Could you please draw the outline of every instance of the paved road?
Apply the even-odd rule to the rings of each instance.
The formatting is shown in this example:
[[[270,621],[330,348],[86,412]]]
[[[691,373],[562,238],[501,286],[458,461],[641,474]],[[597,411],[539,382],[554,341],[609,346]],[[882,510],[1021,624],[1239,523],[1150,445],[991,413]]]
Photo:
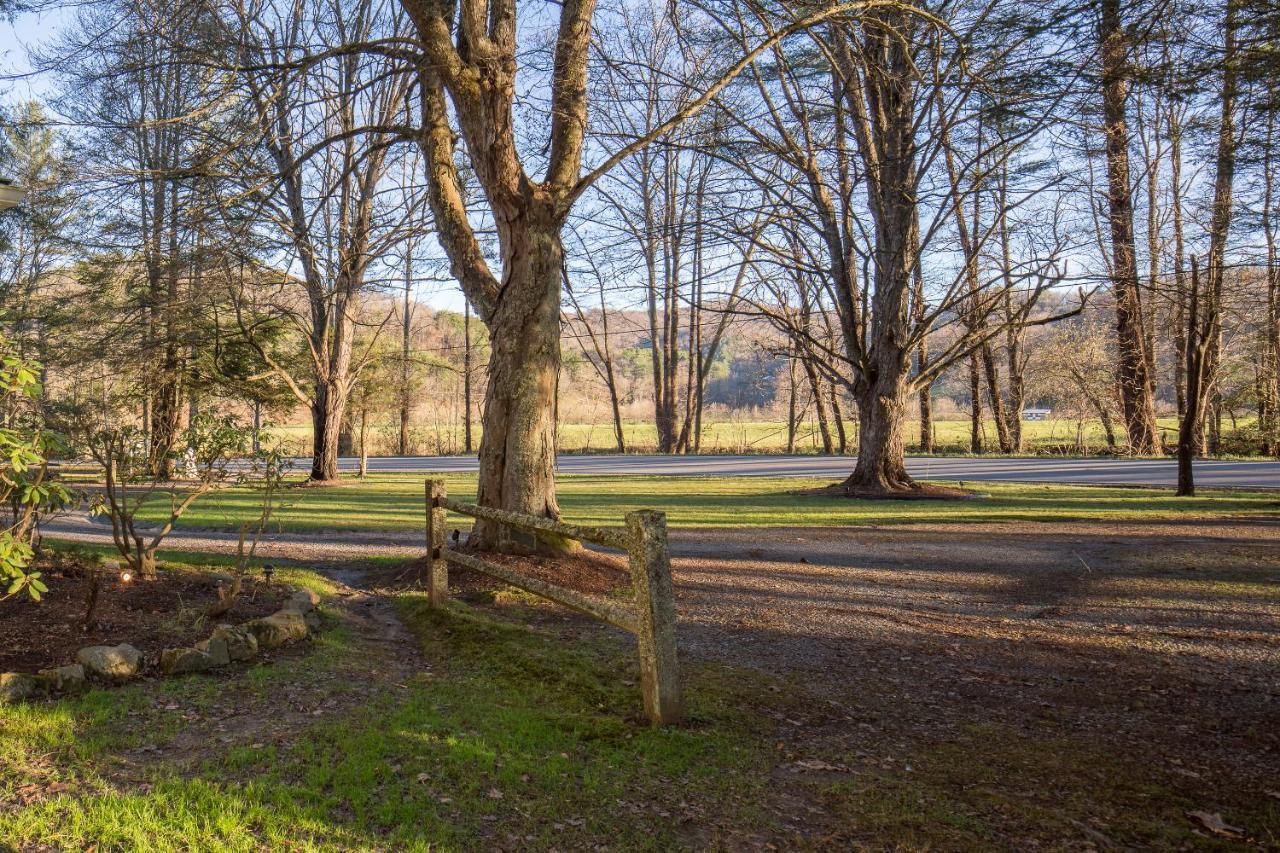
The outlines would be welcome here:
[[[1172,460],[1013,458],[908,457],[907,469],[915,478],[958,481],[1050,482],[1068,484],[1137,485],[1170,486],[1176,485],[1176,463]],[[562,455],[558,460],[558,470],[565,474],[610,475],[688,475],[802,477],[840,478],[848,474],[854,464],[854,457],[768,456]],[[1195,463],[1197,485],[1205,487],[1251,487],[1280,488],[1280,461],[1251,462],[1206,460]],[[477,458],[465,456],[436,457],[382,457],[369,459],[370,471],[463,473],[477,470]],[[354,470],[358,461],[346,457],[340,462],[344,470]],[[296,466],[304,471],[309,465],[309,460],[299,459]]]

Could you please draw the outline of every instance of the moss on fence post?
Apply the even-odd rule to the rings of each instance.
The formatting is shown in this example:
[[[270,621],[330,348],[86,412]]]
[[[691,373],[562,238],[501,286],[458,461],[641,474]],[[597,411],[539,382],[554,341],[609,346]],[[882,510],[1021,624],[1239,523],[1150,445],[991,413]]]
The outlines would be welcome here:
[[[428,594],[429,602],[432,607],[444,607],[448,600],[448,566],[443,554],[446,537],[446,510],[441,501],[447,496],[444,479],[426,479],[426,532],[428,572]]]
[[[665,513],[650,510],[641,510],[626,514],[626,523],[632,539],[629,555],[638,621],[637,635],[642,692],[647,716],[654,724],[673,724],[682,720],[682,703],[676,651],[676,616]]]

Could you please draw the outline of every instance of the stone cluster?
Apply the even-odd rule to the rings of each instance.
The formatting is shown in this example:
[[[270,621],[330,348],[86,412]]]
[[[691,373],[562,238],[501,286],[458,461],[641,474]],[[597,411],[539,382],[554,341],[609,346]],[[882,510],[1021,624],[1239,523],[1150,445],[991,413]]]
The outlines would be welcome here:
[[[167,674],[177,674],[203,671],[227,665],[231,662],[252,659],[260,650],[277,648],[289,642],[304,639],[320,624],[316,609],[319,603],[318,594],[304,589],[293,593],[280,610],[272,615],[255,619],[242,625],[219,625],[210,637],[192,647],[164,649],[161,653],[159,663],[161,671]]]
[[[303,639],[320,627],[319,596],[309,589],[295,591],[277,613],[238,625],[217,625],[210,637],[189,648],[164,649],[159,656],[159,669],[166,674],[198,672],[254,658],[260,650],[277,648],[290,642]],[[0,673],[0,705],[51,695],[75,695],[87,689],[89,675],[110,683],[119,683],[135,677],[142,668],[143,654],[128,643],[115,646],[90,646],[78,650],[76,664],[42,670],[38,674],[18,673]]]

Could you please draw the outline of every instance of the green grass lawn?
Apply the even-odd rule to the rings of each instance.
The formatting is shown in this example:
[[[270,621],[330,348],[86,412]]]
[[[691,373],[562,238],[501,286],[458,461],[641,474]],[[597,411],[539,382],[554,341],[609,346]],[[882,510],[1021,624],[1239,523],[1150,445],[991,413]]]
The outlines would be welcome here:
[[[671,527],[700,528],[742,528],[796,526],[833,526],[919,522],[984,522],[1098,520],[1119,521],[1213,518],[1280,514],[1280,493],[1204,490],[1194,499],[1175,498],[1170,490],[1025,484],[965,484],[990,497],[964,501],[865,501],[805,494],[830,481],[792,478],[714,477],[562,476],[559,480],[559,501],[565,517],[572,522],[605,525],[621,524],[625,512],[646,507],[666,511]],[[290,487],[275,518],[278,529],[292,532],[421,530],[424,516],[424,477],[417,475],[377,474],[362,481],[352,478],[335,487]],[[182,520],[181,526],[229,530],[256,514],[258,497],[247,489],[233,488],[200,499]],[[449,495],[464,500],[475,499],[475,475],[447,476]]]
[[[786,849],[990,849],[1061,846],[1067,838],[1084,843],[1086,823],[1104,819],[1109,835],[1140,848],[1228,847],[1193,831],[1184,813],[1203,806],[1203,793],[1166,768],[1107,755],[1086,733],[1040,723],[1029,728],[965,719],[937,738],[860,735],[853,720],[873,720],[883,709],[855,686],[787,679],[694,658],[681,661],[690,722],[681,728],[653,729],[639,720],[634,656],[626,643],[522,624],[522,613],[453,604],[447,612],[430,611],[419,594],[404,594],[398,608],[421,645],[421,655],[397,668],[387,665],[388,645],[372,643],[332,609],[318,638],[301,650],[221,674],[142,682],[77,698],[0,708],[0,849],[205,850],[644,850],[757,848],[766,841]],[[1230,818],[1257,829],[1261,846],[1275,841],[1276,812],[1262,798],[1240,796]],[[284,577],[332,595],[333,587],[321,577],[290,569]],[[797,761],[840,763],[836,773],[786,770]],[[845,739],[825,730],[833,712],[850,731]]]
[[[333,619],[304,657],[253,666],[235,677],[200,677],[145,683],[51,703],[0,707],[0,849],[38,844],[68,849],[227,850],[469,850],[516,842],[521,849],[672,849],[682,830],[670,811],[688,808],[738,830],[767,829],[771,820],[753,807],[766,797],[773,750],[765,720],[745,710],[744,701],[764,689],[719,666],[688,666],[691,726],[657,730],[640,721],[634,656],[615,643],[567,644],[456,604],[449,616],[428,611],[420,596],[405,595],[400,602],[403,618],[421,634],[424,670],[405,673],[400,681],[369,673],[372,649]],[[140,748],[169,750],[189,723],[210,731],[209,742],[157,758]],[[269,725],[251,733],[209,723],[230,706]],[[24,808],[3,808],[32,783],[53,793]],[[336,710],[314,718],[296,705],[335,699]]]

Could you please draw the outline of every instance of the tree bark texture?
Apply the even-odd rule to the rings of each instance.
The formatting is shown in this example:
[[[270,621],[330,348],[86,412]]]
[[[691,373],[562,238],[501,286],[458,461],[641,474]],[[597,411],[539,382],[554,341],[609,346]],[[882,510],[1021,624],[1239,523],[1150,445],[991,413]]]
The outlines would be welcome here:
[[[1100,35],[1102,63],[1102,99],[1107,168],[1109,220],[1118,350],[1117,372],[1130,449],[1133,453],[1148,454],[1156,450],[1156,422],[1153,388],[1146,349],[1144,313],[1137,275],[1133,201],[1129,167],[1127,103],[1131,79],[1128,38],[1122,25],[1120,0],[1101,0]]]

